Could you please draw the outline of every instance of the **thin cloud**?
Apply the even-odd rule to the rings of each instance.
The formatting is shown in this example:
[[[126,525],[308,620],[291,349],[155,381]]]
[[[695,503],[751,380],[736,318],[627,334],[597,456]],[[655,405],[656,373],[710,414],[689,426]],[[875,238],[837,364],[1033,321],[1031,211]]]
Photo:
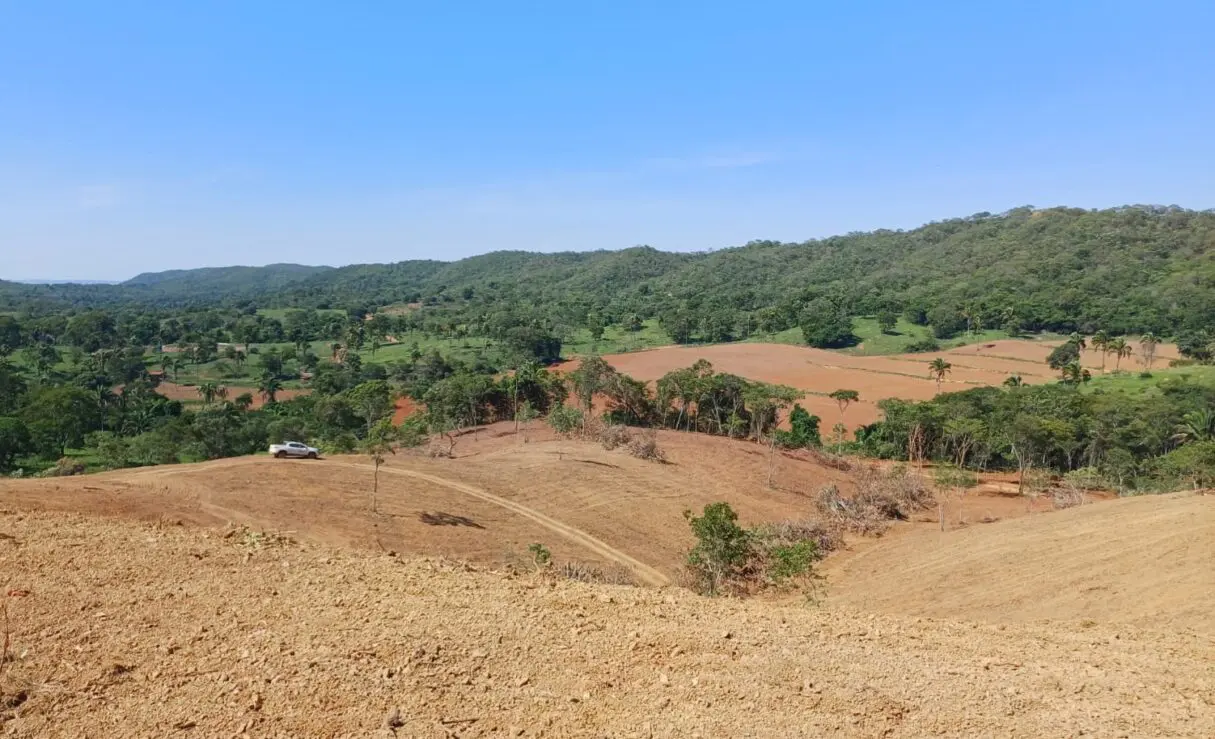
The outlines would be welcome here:
[[[76,191],[76,202],[78,207],[83,210],[97,210],[113,208],[121,204],[125,198],[125,194],[122,188],[115,184],[95,184],[78,187]]]

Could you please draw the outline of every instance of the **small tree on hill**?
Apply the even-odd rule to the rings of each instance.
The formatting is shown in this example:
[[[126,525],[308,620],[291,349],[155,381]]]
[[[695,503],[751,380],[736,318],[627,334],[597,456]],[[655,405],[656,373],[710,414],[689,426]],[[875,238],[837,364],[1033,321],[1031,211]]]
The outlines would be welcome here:
[[[704,506],[702,516],[696,516],[689,510],[684,513],[696,539],[696,544],[689,553],[687,561],[689,568],[697,578],[701,592],[708,595],[717,595],[724,585],[737,578],[752,555],[751,537],[737,522],[737,515],[726,502],[718,502]]]
[[[378,513],[378,471],[385,459],[385,455],[396,453],[393,444],[397,438],[397,428],[392,425],[391,419],[385,418],[373,425],[362,445],[362,449],[370,458],[374,466],[373,489],[371,509],[373,513]]]
[[[944,464],[937,468],[934,474],[934,482],[940,494],[937,496],[940,530],[945,532],[945,496],[955,496],[960,497],[965,491],[977,484],[977,478],[970,472],[960,468]],[[959,510],[959,519],[961,514]]]
[[[879,328],[882,333],[888,334],[893,332],[897,324],[897,316],[895,312],[887,309],[879,312],[876,317]]]
[[[839,389],[829,394],[830,398],[836,401],[840,409],[841,417],[846,411],[846,409],[850,404],[859,400],[859,395],[858,391],[846,389]]]

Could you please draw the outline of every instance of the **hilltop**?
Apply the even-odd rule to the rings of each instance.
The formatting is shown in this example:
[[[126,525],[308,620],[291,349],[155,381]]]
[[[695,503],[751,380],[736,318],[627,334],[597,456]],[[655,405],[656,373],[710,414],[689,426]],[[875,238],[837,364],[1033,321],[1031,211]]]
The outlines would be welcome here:
[[[0,678],[0,725],[9,737],[56,737],[95,733],[142,737],[185,735],[444,737],[739,736],[1034,736],[1055,735],[1210,736],[1215,729],[1209,666],[1213,654],[1209,635],[1147,630],[1103,623],[985,624],[876,615],[841,608],[703,599],[681,591],[588,585],[494,572],[456,563],[325,548],[261,536],[255,531],[204,532],[170,525],[97,520],[69,514],[24,514],[0,511],[0,557],[6,576],[13,653],[21,656]]]

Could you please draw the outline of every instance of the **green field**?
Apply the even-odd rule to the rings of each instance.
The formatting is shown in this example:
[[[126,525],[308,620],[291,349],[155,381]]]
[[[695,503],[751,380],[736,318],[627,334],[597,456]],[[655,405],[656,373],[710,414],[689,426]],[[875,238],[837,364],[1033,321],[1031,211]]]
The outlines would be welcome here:
[[[603,336],[599,341],[593,341],[589,331],[584,328],[576,329],[563,345],[561,354],[565,358],[595,354],[616,354],[669,345],[673,343],[670,337],[660,328],[655,320],[643,321],[642,329],[637,332],[630,332],[618,325],[612,325],[605,328]]]
[[[1089,392],[1102,391],[1141,394],[1149,394],[1158,393],[1160,385],[1167,383],[1192,383],[1215,388],[1215,366],[1205,365],[1192,365],[1183,367],[1159,367],[1145,374],[1138,370],[1130,371],[1112,372],[1102,375],[1095,372],[1092,380],[1084,385],[1084,391]]]
[[[882,333],[874,317],[858,317],[853,319],[853,332],[860,341],[856,346],[835,350],[844,354],[860,356],[888,355],[905,353],[907,345],[913,342],[932,338],[930,327],[911,324],[900,317],[892,333]],[[937,341],[944,350],[966,345],[1009,338],[1006,332],[998,330],[988,330]],[[799,326],[772,334],[756,334],[747,339],[747,342],[804,345],[804,337]]]

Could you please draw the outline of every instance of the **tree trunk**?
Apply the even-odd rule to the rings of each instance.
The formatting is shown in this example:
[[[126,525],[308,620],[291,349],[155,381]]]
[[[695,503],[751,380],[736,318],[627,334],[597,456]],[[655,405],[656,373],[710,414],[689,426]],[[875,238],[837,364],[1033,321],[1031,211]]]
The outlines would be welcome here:
[[[372,513],[378,513],[378,471],[380,464],[379,460],[376,460],[374,464],[373,489],[372,506]]]
[[[775,459],[775,432],[769,435],[769,459],[767,483],[767,488],[772,488],[773,486]]]

